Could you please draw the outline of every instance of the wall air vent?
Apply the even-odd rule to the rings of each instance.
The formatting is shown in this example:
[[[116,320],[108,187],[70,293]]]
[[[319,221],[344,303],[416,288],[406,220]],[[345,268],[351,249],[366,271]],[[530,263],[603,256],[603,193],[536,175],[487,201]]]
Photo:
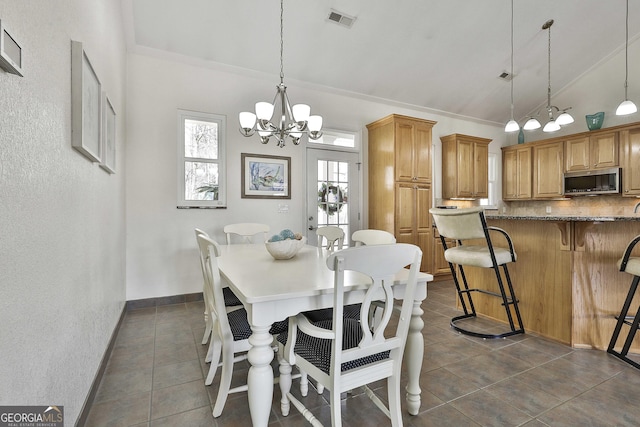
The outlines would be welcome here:
[[[338,11],[331,9],[327,19],[332,22],[336,23],[347,28],[351,28],[357,17],[350,16]]]

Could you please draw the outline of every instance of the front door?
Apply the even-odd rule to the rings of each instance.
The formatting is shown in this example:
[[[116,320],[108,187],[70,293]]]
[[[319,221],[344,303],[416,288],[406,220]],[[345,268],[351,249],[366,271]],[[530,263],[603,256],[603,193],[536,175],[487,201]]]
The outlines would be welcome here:
[[[330,225],[337,226],[343,229],[345,233],[345,246],[349,246],[350,238],[353,232],[361,228],[360,177],[359,153],[333,150],[307,148],[307,240],[309,245],[317,245],[316,228]]]

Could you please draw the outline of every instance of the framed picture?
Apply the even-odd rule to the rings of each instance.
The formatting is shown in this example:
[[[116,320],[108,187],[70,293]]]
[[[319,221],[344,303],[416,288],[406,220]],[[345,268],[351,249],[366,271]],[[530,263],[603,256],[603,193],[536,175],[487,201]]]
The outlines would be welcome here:
[[[115,173],[116,147],[116,114],[112,104],[105,92],[103,92],[102,109],[103,109],[102,134],[102,149],[101,147],[102,159],[100,165],[103,169],[112,174]]]
[[[22,48],[17,42],[9,33],[5,27],[4,22],[0,19],[0,67],[10,73],[23,76],[22,67],[23,67]]]
[[[290,167],[291,157],[286,157],[241,153],[241,174],[242,198],[272,198],[291,199],[290,191],[291,177]]]
[[[72,144],[73,148],[79,151],[92,161],[101,162],[101,145],[102,93],[100,81],[83,48],[82,43],[72,40],[71,73]]]

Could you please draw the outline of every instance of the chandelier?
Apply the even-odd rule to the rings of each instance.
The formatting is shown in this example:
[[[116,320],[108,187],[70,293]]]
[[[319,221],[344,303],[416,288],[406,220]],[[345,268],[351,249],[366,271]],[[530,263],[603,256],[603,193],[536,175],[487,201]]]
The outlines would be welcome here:
[[[570,107],[561,110],[555,106],[551,105],[551,27],[555,20],[548,20],[542,27],[543,30],[548,30],[548,80],[547,103],[546,109],[548,116],[548,120],[543,129],[544,132],[553,132],[559,130],[563,126],[574,122],[573,117],[566,111],[572,108]],[[541,126],[540,122],[534,117],[530,117],[522,128],[526,130],[532,130],[540,128]],[[559,114],[557,118],[554,118],[554,111]]]
[[[625,53],[625,81],[624,85],[625,93],[625,98],[623,102],[617,107],[616,114],[618,116],[631,114],[637,112],[637,106],[633,102],[629,100],[627,95],[628,79],[628,24],[629,8],[629,4],[628,0],[627,0],[626,5],[626,24],[625,28],[626,32]]]
[[[251,112],[243,112],[239,113],[240,131],[243,136],[249,137],[257,132],[263,144],[267,144],[272,136],[275,138],[279,147],[284,147],[286,138],[290,138],[295,145],[300,144],[300,139],[305,132],[311,140],[318,140],[322,135],[322,117],[318,115],[310,115],[310,106],[303,104],[291,105],[289,101],[284,83],[283,58],[283,0],[281,0],[280,21],[280,84],[276,86],[277,91],[272,103],[264,102],[257,102],[255,106],[255,114]],[[276,125],[271,121],[276,110]]]

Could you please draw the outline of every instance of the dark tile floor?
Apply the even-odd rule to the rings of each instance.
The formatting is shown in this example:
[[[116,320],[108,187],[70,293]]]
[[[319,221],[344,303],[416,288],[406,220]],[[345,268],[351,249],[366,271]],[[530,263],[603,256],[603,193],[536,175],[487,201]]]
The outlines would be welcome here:
[[[428,297],[423,304],[425,354],[421,376],[422,404],[418,416],[404,415],[404,425],[409,427],[444,426],[640,426],[640,372],[602,351],[574,349],[530,334],[499,340],[482,340],[459,335],[449,328],[449,320],[454,314],[455,297],[451,281],[429,284]],[[212,413],[220,370],[212,386],[206,387],[203,381],[209,367],[204,361],[207,346],[200,345],[204,329],[202,302],[127,311],[114,348],[88,418],[87,426],[189,426],[251,426],[246,393],[233,394],[229,397],[222,416],[214,420]],[[366,396],[356,391],[343,398],[343,426],[350,427],[390,425],[388,421]],[[285,418],[279,414],[279,389],[276,384],[270,426],[300,426],[306,423],[295,409]],[[331,425],[325,395],[318,395],[311,389],[304,401],[326,425]],[[246,378],[248,366],[245,360],[235,365],[234,384],[241,384]],[[384,396],[381,383],[376,392]]]

